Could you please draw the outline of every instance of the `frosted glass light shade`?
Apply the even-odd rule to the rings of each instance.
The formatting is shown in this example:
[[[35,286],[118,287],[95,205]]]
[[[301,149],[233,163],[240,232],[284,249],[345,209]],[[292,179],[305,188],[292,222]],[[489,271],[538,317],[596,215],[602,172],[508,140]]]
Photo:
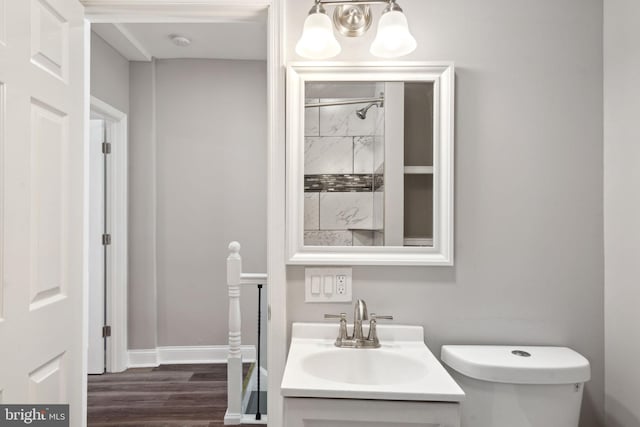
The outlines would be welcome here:
[[[377,34],[370,48],[371,54],[384,58],[393,58],[407,55],[416,49],[417,43],[414,37],[410,34],[406,17],[401,11],[389,11],[381,16],[378,26]]]
[[[341,47],[334,35],[331,20],[325,13],[312,13],[306,18],[303,29],[303,33],[295,48],[296,53],[303,57],[311,59],[324,59],[334,57],[340,53]]]

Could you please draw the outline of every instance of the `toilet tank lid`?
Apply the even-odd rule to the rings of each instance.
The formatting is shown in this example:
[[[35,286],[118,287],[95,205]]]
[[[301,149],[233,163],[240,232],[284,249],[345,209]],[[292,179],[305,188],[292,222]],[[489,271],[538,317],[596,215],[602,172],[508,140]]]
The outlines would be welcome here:
[[[466,376],[480,380],[502,383],[523,384],[537,384],[541,385],[581,383],[590,380],[590,366],[587,359],[570,348],[564,347],[522,346],[491,346],[469,345],[443,345],[441,355],[442,361],[451,368]]]

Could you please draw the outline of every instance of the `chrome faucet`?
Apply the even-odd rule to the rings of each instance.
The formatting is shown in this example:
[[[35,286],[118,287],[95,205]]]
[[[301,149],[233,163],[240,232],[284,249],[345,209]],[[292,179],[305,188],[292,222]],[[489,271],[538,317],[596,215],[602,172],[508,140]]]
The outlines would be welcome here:
[[[363,340],[363,333],[362,322],[368,320],[368,313],[366,304],[364,300],[358,299],[355,304],[354,309],[353,340]]]
[[[393,320],[393,316],[381,316],[374,313],[369,316],[366,304],[364,300],[358,299],[355,304],[354,309],[354,315],[353,334],[349,335],[347,329],[347,316],[345,312],[338,315],[330,314],[324,314],[325,319],[336,318],[340,319],[340,324],[338,336],[335,342],[335,346],[343,348],[380,348],[380,343],[377,334],[377,319],[384,319]],[[362,322],[369,320],[369,331],[368,336],[364,338]]]

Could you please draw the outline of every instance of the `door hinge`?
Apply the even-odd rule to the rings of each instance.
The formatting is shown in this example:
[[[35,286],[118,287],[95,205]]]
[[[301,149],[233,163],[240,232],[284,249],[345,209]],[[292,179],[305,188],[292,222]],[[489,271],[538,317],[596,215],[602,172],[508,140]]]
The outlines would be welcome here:
[[[109,234],[103,234],[102,237],[102,245],[110,245],[111,243],[111,235]]]
[[[107,142],[103,142],[102,145],[102,153],[106,154],[110,154],[111,152],[111,143]]]
[[[110,337],[111,335],[111,326],[104,325],[102,329],[102,337]]]

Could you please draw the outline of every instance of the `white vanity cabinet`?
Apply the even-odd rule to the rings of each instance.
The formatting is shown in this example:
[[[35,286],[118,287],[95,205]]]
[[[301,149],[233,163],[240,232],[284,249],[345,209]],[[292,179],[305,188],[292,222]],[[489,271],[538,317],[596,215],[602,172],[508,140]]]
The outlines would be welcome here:
[[[293,323],[291,344],[281,386],[281,392],[284,398],[284,427],[384,427],[401,426],[424,427],[460,427],[460,403],[465,399],[463,391],[431,352],[424,342],[424,331],[421,326],[380,324],[376,327],[381,346],[377,348],[340,348],[335,346],[339,326],[335,324]],[[364,327],[363,334],[367,336],[368,328]]]
[[[460,427],[460,404],[456,402],[431,402],[343,399],[309,398],[285,398],[285,427],[392,427],[401,426],[424,427]]]

